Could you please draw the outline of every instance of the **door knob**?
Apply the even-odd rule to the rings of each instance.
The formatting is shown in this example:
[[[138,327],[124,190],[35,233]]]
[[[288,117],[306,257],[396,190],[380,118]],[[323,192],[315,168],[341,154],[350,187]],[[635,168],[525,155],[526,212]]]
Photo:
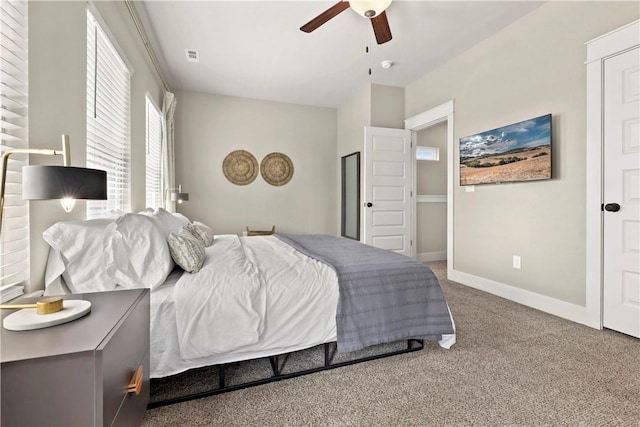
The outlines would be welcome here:
[[[616,212],[620,210],[620,205],[616,203],[608,203],[610,204],[606,204],[604,207],[605,210],[611,212]]]
[[[364,205],[367,207],[371,207],[374,205],[370,202],[368,202]]]

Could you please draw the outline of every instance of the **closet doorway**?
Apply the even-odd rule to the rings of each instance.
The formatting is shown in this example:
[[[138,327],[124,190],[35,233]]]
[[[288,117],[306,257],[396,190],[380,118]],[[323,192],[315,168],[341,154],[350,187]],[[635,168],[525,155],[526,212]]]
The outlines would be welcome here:
[[[438,225],[441,233],[444,227],[446,231],[446,244],[445,248],[447,264],[447,278],[452,274],[454,266],[453,245],[454,223],[453,219],[454,207],[453,191],[455,166],[454,161],[454,100],[446,102],[405,120],[405,128],[412,131],[414,189],[416,197],[413,197],[412,215],[413,219],[412,234],[412,241],[417,243],[418,239],[417,213],[419,204],[437,204],[446,206],[446,221]],[[418,166],[415,154],[419,142],[424,138],[430,139],[434,136],[433,142],[440,139],[446,134],[444,149],[440,148],[438,162],[445,171],[446,192],[442,194],[427,194],[421,195],[422,185],[418,188],[418,175],[416,171]],[[419,253],[420,249],[414,246],[418,250],[414,251],[416,258],[420,259]],[[437,184],[435,191],[442,191],[442,184]],[[430,191],[428,185],[424,191]],[[422,200],[430,200],[418,202],[419,197]],[[428,196],[436,196],[434,199]],[[435,172],[439,177],[439,173]]]
[[[447,127],[447,122],[441,122],[432,126],[416,132],[416,246],[416,259],[423,262],[442,261],[447,259]]]

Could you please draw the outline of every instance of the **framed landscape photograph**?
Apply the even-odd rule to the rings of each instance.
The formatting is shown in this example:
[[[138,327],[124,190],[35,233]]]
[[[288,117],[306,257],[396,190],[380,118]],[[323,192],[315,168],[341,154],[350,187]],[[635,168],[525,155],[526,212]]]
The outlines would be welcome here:
[[[460,139],[460,186],[551,179],[551,114],[545,115],[469,136]]]

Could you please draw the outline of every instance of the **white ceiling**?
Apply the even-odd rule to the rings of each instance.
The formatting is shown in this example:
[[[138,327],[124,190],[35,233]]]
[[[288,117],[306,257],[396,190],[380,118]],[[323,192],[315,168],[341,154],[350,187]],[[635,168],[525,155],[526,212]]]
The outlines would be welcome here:
[[[337,2],[324,1],[137,1],[136,5],[171,90],[184,90],[310,105],[336,107],[366,82],[403,87],[538,7],[542,2],[526,1],[394,1],[386,11],[394,39],[384,45],[376,45],[370,22],[349,8],[310,34],[301,32],[298,28]],[[197,49],[200,56],[200,63],[187,62],[185,49]],[[384,69],[379,64],[384,60],[393,60],[392,68]],[[369,53],[364,53],[368,43],[370,47]],[[373,74],[367,74],[370,66]]]

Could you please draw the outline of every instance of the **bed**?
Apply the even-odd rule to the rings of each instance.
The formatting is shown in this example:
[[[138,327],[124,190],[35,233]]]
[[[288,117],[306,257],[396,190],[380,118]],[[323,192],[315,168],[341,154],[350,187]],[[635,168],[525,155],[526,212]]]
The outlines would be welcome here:
[[[69,221],[57,223],[42,234],[50,247],[46,276],[46,294],[95,292],[137,287],[151,287],[150,378],[165,378],[196,368],[275,356],[335,342],[339,352],[350,352],[372,345],[399,340],[432,340],[449,349],[455,342],[454,323],[437,279],[425,265],[401,255],[375,248],[347,239],[323,235],[280,235],[241,237],[234,235],[215,235],[208,226],[159,209],[138,214],[114,214],[113,218],[84,221]],[[184,261],[174,243],[178,235],[188,242],[181,255],[194,253],[195,264]],[[192,228],[198,224],[201,240]],[[408,350],[416,348],[408,342]]]

